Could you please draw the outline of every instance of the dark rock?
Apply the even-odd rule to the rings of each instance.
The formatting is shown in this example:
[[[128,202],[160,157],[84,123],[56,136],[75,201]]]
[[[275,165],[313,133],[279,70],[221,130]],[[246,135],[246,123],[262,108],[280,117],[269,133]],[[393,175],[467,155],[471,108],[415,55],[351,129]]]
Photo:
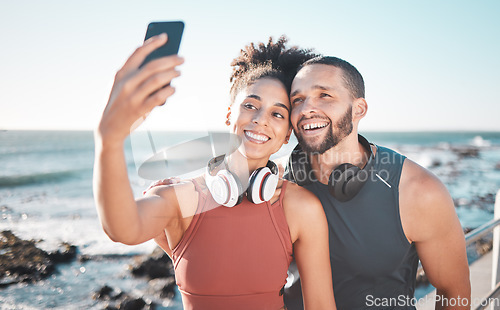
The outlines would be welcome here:
[[[143,256],[136,258],[135,264],[131,267],[131,271],[133,275],[138,276],[146,276],[151,279],[162,278],[166,278],[174,276],[174,272],[172,263],[170,259],[166,253],[159,247],[154,250],[152,254],[148,256]]]
[[[129,297],[129,295],[125,293],[118,289],[114,289],[108,285],[104,285],[99,291],[95,292],[94,293],[92,297],[94,300],[98,300],[113,301],[122,300],[125,298]]]
[[[465,146],[461,147],[455,147],[451,149],[457,154],[460,159],[467,158],[475,158],[479,157],[479,148],[470,146]]]
[[[93,294],[92,298],[95,300],[107,300],[111,299],[117,294],[113,294],[114,289],[110,287],[106,285],[105,285],[98,291]]]
[[[107,285],[105,285],[98,291],[93,294],[93,299],[103,301],[106,303],[103,306],[104,309],[115,310],[115,309],[134,310],[150,310],[155,308],[157,305],[151,302],[147,302],[142,298],[137,298],[130,295],[119,290],[114,289]]]
[[[500,162],[497,162],[494,167],[495,170],[500,170]]]
[[[129,310],[141,310],[145,308],[146,304],[146,302],[141,298],[138,298],[134,299],[125,299],[120,305],[118,309]]]
[[[160,299],[173,299],[175,295],[175,288],[176,286],[174,277],[167,278],[161,278],[150,280],[148,283],[148,293],[157,297]]]
[[[489,193],[484,196],[480,196],[479,199],[480,202],[483,203],[494,204],[495,202],[495,194],[491,193]]]
[[[469,208],[478,208],[482,210],[485,210],[489,212],[493,212],[495,201],[495,194],[491,193],[488,193],[482,196],[474,196],[470,198],[455,198],[453,199],[455,206],[459,206]],[[471,183],[473,183],[472,180]]]
[[[78,257],[78,261],[82,263],[86,262],[93,259],[92,258],[92,257],[88,255],[81,255]]]
[[[77,247],[68,243],[64,243],[60,246],[62,247],[56,251],[49,254],[51,259],[56,263],[66,263],[72,261],[76,259],[77,251]]]
[[[7,285],[19,282],[35,281],[48,277],[55,269],[54,262],[50,259],[50,255],[45,251],[36,247],[35,241],[31,241],[23,240],[14,235],[11,231],[3,231],[0,235],[0,279],[3,285]]]
[[[436,159],[436,158],[432,160],[431,165],[431,166],[429,167],[434,168],[442,166],[442,163],[440,159]]]

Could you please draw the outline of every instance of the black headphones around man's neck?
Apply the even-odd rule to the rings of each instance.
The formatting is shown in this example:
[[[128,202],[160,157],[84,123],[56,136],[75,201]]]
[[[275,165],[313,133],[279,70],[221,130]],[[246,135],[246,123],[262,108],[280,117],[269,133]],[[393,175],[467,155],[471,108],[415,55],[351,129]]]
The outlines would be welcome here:
[[[367,162],[363,169],[350,163],[343,163],[335,168],[330,175],[328,185],[330,194],[338,200],[342,202],[348,201],[355,197],[370,177],[370,172],[374,163],[374,155],[371,148],[371,144],[362,136],[358,134],[358,140],[361,144],[370,154]],[[289,164],[290,174],[293,181],[301,186],[309,184],[317,180],[314,173],[311,168],[310,161],[308,154],[301,149],[300,145],[297,145],[291,153]]]

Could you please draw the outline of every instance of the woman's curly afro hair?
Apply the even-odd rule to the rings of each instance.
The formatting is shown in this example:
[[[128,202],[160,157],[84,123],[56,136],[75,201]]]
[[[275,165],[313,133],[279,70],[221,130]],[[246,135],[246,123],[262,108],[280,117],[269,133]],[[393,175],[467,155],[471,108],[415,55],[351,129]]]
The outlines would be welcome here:
[[[231,96],[231,102],[234,102],[236,95],[243,89],[254,83],[258,79],[266,77],[277,79],[283,83],[288,93],[290,92],[291,84],[299,67],[306,61],[320,55],[313,53],[311,49],[300,49],[296,46],[286,47],[287,39],[285,36],[281,36],[275,43],[271,36],[266,44],[261,42],[256,45],[251,43],[241,50],[239,56],[234,59],[231,63],[233,70],[230,78],[231,86],[230,92]]]

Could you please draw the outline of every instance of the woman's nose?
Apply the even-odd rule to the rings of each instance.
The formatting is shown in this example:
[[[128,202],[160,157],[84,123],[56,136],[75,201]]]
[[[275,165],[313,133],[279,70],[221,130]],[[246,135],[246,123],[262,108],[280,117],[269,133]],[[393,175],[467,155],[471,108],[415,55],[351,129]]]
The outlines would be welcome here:
[[[265,126],[269,125],[268,124],[268,117],[264,111],[259,111],[259,112],[254,114],[254,116],[252,120],[253,123]]]

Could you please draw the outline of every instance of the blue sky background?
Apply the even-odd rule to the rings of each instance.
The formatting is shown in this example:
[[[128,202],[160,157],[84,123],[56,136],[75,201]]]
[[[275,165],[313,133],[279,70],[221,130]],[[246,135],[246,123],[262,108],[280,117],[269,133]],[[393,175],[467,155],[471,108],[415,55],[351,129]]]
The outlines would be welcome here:
[[[178,93],[163,107],[155,110],[146,124],[150,129],[179,130],[223,129],[228,100],[230,62],[247,43],[287,34],[291,44],[314,49],[318,52],[343,58],[357,67],[365,79],[369,109],[367,117],[361,122],[360,130],[489,130],[500,131],[500,101],[498,93],[500,82],[500,1],[253,1],[241,2],[213,1],[22,1],[1,1],[0,8],[0,129],[94,129],[106,103],[115,73],[134,49],[141,44],[149,21],[184,20],[186,26],[180,52],[187,60],[181,68],[182,76],[175,83]]]

